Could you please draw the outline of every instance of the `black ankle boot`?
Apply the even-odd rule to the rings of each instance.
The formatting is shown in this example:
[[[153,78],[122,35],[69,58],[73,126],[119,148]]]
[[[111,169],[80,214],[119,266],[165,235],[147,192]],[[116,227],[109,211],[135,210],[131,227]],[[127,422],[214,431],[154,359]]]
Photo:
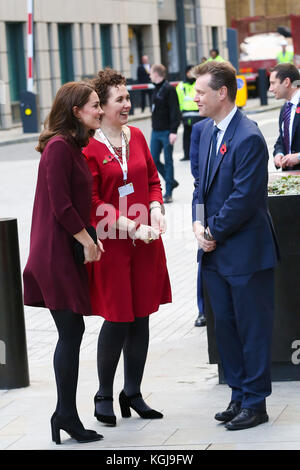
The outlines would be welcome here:
[[[132,404],[132,400],[136,398],[142,398],[142,397],[141,393],[127,397],[124,392],[125,391],[122,391],[119,396],[119,400],[121,411],[121,413],[123,418],[129,417],[131,416],[131,412],[130,408],[132,408],[141,418],[146,419],[159,419],[163,418],[163,414],[153,409],[146,410],[142,410],[138,409],[135,405]]]
[[[105,424],[111,425],[112,426],[116,426],[116,416],[114,415],[106,415],[99,413],[97,413],[96,404],[102,401],[113,401],[113,398],[111,397],[106,397],[99,395],[96,394],[94,398],[95,407],[95,411],[94,415],[97,419],[99,421]]]
[[[97,441],[104,437],[93,430],[89,430],[85,429],[79,419],[75,417],[73,418],[65,418],[59,415],[55,412],[51,418],[51,422],[52,440],[57,444],[61,444],[60,430],[63,430],[80,443],[84,443]]]

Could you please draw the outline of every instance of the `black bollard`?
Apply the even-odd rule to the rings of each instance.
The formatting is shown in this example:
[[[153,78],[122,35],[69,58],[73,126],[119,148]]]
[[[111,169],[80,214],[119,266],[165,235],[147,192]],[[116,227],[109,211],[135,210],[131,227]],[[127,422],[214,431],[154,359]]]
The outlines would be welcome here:
[[[24,314],[20,264],[17,219],[0,219],[0,389],[7,389],[25,387],[29,385],[29,377]]]
[[[268,100],[267,96],[268,86],[267,78],[266,69],[259,69],[258,72],[258,85],[259,89],[260,101],[262,106],[268,104]]]

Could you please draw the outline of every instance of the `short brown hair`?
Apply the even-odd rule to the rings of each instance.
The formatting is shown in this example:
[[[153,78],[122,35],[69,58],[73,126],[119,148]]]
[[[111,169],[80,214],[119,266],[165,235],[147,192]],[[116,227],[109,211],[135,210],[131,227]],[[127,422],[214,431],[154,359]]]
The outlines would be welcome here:
[[[222,86],[226,86],[228,91],[228,96],[230,101],[234,102],[236,98],[237,89],[236,70],[230,63],[226,61],[222,62],[214,61],[208,61],[193,68],[193,75],[197,78],[203,75],[207,74],[211,75],[209,86],[214,90],[219,90]]]
[[[83,147],[87,145],[90,137],[94,135],[95,131],[86,129],[86,128],[75,116],[73,112],[74,105],[80,108],[87,103],[91,94],[95,90],[92,84],[87,81],[82,81],[80,82],[69,82],[63,85],[58,91],[49,114],[46,119],[44,125],[44,129],[40,135],[38,144],[36,148],[38,152],[42,153],[46,145],[51,138],[57,135],[61,135],[77,145],[79,147]]]
[[[300,80],[300,76],[299,71],[296,66],[290,63],[282,63],[277,65],[269,71],[274,72],[276,72],[276,76],[280,81],[281,84],[288,77],[293,85],[293,82],[298,81]],[[300,83],[296,84],[299,88],[300,84]]]
[[[114,70],[107,66],[104,70],[99,71],[96,78],[92,81],[100,100],[100,106],[106,104],[108,99],[111,87],[117,87],[121,85],[126,85],[126,78]]]
[[[167,70],[165,66],[161,64],[155,64],[151,67],[154,73],[155,71],[160,77],[165,78],[167,73]]]

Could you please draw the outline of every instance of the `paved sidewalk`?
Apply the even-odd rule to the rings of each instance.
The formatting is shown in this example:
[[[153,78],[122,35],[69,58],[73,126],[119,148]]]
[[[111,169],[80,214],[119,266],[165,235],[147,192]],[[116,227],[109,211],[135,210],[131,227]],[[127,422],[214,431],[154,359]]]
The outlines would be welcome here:
[[[273,393],[268,401],[269,422],[252,429],[233,432],[228,431],[214,419],[215,412],[223,409],[230,399],[228,386],[218,384],[217,366],[208,364],[206,329],[193,327],[196,316],[196,245],[191,232],[190,207],[192,184],[188,162],[180,162],[181,153],[181,138],[175,145],[175,173],[181,185],[174,191],[174,203],[167,206],[168,232],[164,238],[173,294],[173,303],[162,307],[151,319],[151,339],[142,390],[148,404],[163,412],[165,417],[161,420],[142,420],[134,412],[131,419],[122,419],[117,399],[123,385],[122,360],[118,369],[114,388],[115,410],[118,420],[116,428],[108,427],[97,422],[93,416],[93,396],[97,389],[96,353],[98,333],[102,322],[100,318],[86,318],[86,330],[82,344],[78,393],[78,409],[84,425],[104,434],[104,440],[96,443],[78,444],[62,432],[63,446],[57,446],[51,442],[49,419],[55,407],[55,385],[52,360],[57,334],[48,310],[25,307],[25,314],[31,384],[28,388],[0,391],[0,449],[18,450],[23,449],[74,449],[79,450],[98,449],[156,449],[160,450],[179,449],[199,450],[236,449],[300,449],[300,386],[298,382],[273,383]],[[18,218],[22,269],[27,259],[31,213],[38,163],[38,159],[0,162],[0,217],[13,216]]]

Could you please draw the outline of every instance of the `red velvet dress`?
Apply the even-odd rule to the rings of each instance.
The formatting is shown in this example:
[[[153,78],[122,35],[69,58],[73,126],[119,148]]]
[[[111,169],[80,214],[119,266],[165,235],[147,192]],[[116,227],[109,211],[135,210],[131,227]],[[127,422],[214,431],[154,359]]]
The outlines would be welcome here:
[[[149,210],[150,201],[158,201],[163,203],[159,179],[156,168],[144,137],[139,129],[130,126],[131,136],[129,144],[128,177],[128,183],[133,183],[134,192],[120,199],[118,188],[123,185],[123,174],[120,166],[116,159],[110,157],[110,153],[105,144],[100,142],[94,138],[90,139],[89,144],[83,151],[87,158],[93,178],[92,203],[92,224],[97,227],[97,232],[103,243],[105,251],[101,258],[100,262],[86,265],[89,274],[91,299],[93,314],[103,316],[106,320],[116,322],[129,322],[134,321],[135,317],[144,317],[158,310],[160,304],[171,302],[171,291],[163,244],[161,238],[147,245],[138,239],[135,247],[126,233],[126,238],[122,238],[122,233],[117,230],[113,231],[111,227],[120,215],[150,225]]]
[[[57,136],[53,138],[47,143],[40,160],[32,219],[29,257],[23,274],[24,284],[24,305],[48,307],[53,310],[71,310],[77,313],[88,315],[92,313],[89,294],[88,278],[85,265],[77,265],[74,260],[73,253],[73,247],[74,235],[89,225],[91,206],[92,178],[85,158],[80,149],[73,146],[61,137]]]

